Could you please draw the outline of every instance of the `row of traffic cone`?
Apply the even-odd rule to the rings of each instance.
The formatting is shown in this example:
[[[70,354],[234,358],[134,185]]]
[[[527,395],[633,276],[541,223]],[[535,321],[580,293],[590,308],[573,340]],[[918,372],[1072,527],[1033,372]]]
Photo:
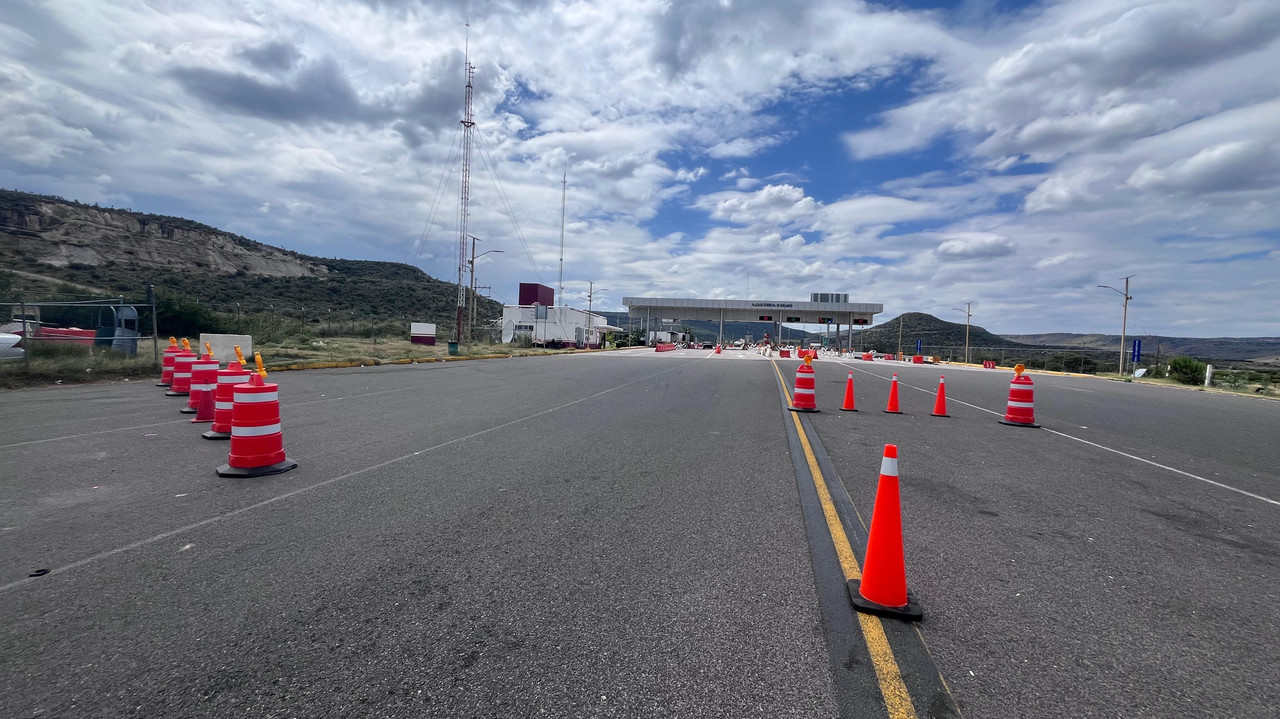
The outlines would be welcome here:
[[[1000,422],[1010,426],[1039,427],[1034,420],[1034,384],[1029,376],[1023,376],[1020,365],[1011,383],[1006,415]],[[793,401],[789,409],[798,412],[817,412],[815,374],[810,364],[812,358],[806,357],[804,362],[798,367],[793,392]],[[948,418],[945,374],[940,379],[931,416]],[[841,411],[857,411],[853,374],[851,369],[848,374]],[[887,405],[883,412],[893,414],[903,414],[900,410],[897,373],[893,373]]]
[[[285,456],[280,419],[278,385],[267,381],[260,354],[255,353],[257,372],[247,368],[239,347],[234,348],[238,358],[222,370],[207,342],[205,355],[198,357],[185,337],[180,347],[175,337],[170,337],[170,347],[165,350],[159,386],[169,387],[166,396],[187,396],[187,403],[178,411],[195,415],[191,423],[212,423],[211,429],[200,436],[206,439],[215,440],[230,439],[228,463],[215,470],[222,477],[252,477],[282,473],[297,467],[297,463]]]
[[[930,415],[938,417],[949,417],[946,407],[946,399],[945,376],[940,377],[934,408]],[[853,372],[849,370],[841,411],[857,411],[856,406]],[[893,373],[888,401],[884,413],[901,414],[899,403],[898,382],[897,373]]]
[[[816,391],[814,373],[810,365],[810,358],[806,357],[805,361],[797,370],[793,395],[794,400],[790,410],[800,412],[818,412],[815,395]],[[945,376],[940,376],[939,384],[932,416],[941,417],[949,417],[946,406]],[[849,370],[841,411],[857,411],[853,373]],[[894,373],[891,383],[888,401],[884,413],[902,414],[899,403],[898,376]]]

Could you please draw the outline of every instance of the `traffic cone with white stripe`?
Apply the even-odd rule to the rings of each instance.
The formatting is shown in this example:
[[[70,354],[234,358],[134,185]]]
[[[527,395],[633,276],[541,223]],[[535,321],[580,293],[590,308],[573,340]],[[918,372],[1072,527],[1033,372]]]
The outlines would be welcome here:
[[[885,444],[861,578],[848,580],[847,588],[852,604],[858,611],[907,620],[920,620],[923,616],[922,608],[911,601],[907,589],[899,495],[898,454],[897,445]]]
[[[884,413],[901,413],[899,406],[898,379],[898,373],[894,372],[891,384],[889,397],[887,405]]]
[[[252,371],[244,367],[237,361],[231,361],[226,369],[219,370],[216,374],[216,388],[214,392],[214,417],[211,429],[201,436],[211,440],[229,440],[231,436],[231,427],[234,404],[234,386],[249,382]]]
[[[163,352],[162,367],[162,371],[160,380],[156,386],[163,387],[168,387],[172,384],[174,368],[174,360],[176,356],[182,349],[177,342],[176,337],[171,336],[169,345]]]
[[[283,447],[277,383],[266,383],[261,375],[254,373],[246,384],[234,385],[230,451],[227,464],[216,468],[217,475],[224,477],[254,477],[282,473],[297,467],[297,463],[286,457]]]
[[[815,386],[815,373],[811,366],[812,358],[806,357],[804,361],[797,369],[793,397],[793,404],[787,409],[798,412],[817,412]]]
[[[855,393],[853,375],[851,369],[848,374],[843,403],[840,409],[843,411],[857,411],[855,407]]]
[[[999,422],[1006,425],[1036,428],[1040,426],[1035,423],[1034,412],[1034,384],[1030,377],[1022,374],[1024,370],[1023,365],[1016,365],[1015,370],[1015,378],[1011,381],[1006,415]]]
[[[940,376],[935,405],[931,415],[937,417],[949,417],[946,406],[945,376]]]

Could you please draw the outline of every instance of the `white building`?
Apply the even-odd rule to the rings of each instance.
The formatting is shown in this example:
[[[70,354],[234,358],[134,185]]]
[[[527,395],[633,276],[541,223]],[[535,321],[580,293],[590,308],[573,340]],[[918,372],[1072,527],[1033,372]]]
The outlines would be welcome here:
[[[534,344],[539,346],[556,345],[583,348],[600,348],[604,333],[623,331],[623,328],[609,325],[604,316],[565,306],[508,305],[503,307],[502,330],[502,342],[506,343],[525,335],[531,336]]]

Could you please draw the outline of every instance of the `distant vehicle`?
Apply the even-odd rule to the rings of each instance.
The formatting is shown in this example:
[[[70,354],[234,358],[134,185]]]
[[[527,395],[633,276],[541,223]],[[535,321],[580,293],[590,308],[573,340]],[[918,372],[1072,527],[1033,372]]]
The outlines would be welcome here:
[[[0,361],[23,359],[25,356],[25,349],[15,346],[22,338],[20,335],[5,333],[0,333]]]

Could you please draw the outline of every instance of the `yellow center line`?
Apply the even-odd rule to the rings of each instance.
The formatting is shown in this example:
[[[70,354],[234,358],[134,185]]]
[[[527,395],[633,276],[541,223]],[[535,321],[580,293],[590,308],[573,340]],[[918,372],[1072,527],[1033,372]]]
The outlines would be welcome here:
[[[917,715],[879,617],[855,611],[858,618],[890,719],[917,719]],[[837,512],[812,448],[798,416],[792,413],[792,419],[797,431],[841,568],[846,579],[861,579],[861,574],[853,551]],[[775,362],[771,362],[782,383],[789,405],[792,397],[786,390],[786,382]]]

